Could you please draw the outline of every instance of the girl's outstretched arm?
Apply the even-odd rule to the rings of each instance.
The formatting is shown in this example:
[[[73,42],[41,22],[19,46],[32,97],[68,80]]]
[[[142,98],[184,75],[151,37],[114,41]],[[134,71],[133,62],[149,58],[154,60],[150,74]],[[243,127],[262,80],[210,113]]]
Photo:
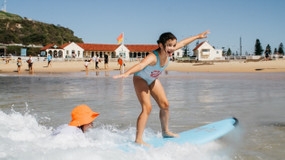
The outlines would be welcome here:
[[[156,57],[153,53],[149,53],[151,54],[147,54],[149,55],[145,57],[140,63],[136,64],[130,68],[130,69],[125,72],[125,73],[113,76],[113,78],[125,78],[134,73],[139,71],[143,69],[148,65],[151,65],[156,63]]]
[[[207,34],[211,33],[207,30],[208,31],[205,31],[197,35],[186,38],[180,41],[176,44],[175,50],[179,49],[185,46],[198,39],[200,39],[207,38]]]

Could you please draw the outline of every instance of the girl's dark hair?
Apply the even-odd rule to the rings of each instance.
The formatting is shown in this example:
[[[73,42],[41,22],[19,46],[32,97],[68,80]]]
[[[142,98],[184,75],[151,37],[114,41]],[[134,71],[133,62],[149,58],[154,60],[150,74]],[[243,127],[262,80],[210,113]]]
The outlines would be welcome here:
[[[158,45],[160,43],[162,43],[164,46],[166,42],[171,39],[172,40],[176,39],[177,40],[176,36],[170,32],[166,32],[162,34],[161,34],[158,40],[157,41]]]

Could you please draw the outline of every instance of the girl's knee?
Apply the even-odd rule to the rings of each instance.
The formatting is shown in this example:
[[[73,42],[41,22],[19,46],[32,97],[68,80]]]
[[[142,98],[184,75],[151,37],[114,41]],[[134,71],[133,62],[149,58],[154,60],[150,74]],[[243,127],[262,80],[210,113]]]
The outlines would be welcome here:
[[[168,110],[169,109],[169,105],[168,101],[166,101],[160,104],[160,108],[164,110]]]
[[[148,107],[142,107],[142,112],[146,113],[148,115],[151,113],[152,109],[152,107],[150,106],[146,106]]]

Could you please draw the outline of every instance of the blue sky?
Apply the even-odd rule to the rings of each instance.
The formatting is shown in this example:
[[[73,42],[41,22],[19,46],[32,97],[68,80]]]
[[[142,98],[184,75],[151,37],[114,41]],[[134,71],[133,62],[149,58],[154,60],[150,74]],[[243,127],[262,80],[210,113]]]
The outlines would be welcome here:
[[[125,44],[155,44],[160,34],[167,31],[174,33],[179,40],[206,30],[210,30],[211,32],[207,39],[211,44],[217,48],[230,48],[234,52],[239,51],[240,41],[240,36],[242,39],[243,54],[246,52],[253,53],[256,39],[260,40],[263,50],[269,44],[272,50],[279,47],[280,42],[284,44],[285,37],[285,1],[253,0],[204,0],[202,1],[196,0],[99,0],[7,0],[6,7],[7,12],[12,13],[35,20],[43,22],[62,26],[73,30],[75,36],[82,38],[85,43],[100,43],[117,44],[116,38],[124,31]],[[196,42],[190,45],[191,51],[196,43]],[[0,0],[1,8],[4,1],[5,0]]]

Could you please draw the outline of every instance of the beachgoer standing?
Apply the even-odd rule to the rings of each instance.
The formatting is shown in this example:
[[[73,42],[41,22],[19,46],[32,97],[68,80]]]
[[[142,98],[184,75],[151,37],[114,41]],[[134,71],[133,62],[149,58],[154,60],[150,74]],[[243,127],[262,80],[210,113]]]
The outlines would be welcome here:
[[[88,71],[88,66],[89,64],[92,60],[92,58],[85,60],[84,66],[85,66],[86,71]]]
[[[106,52],[104,55],[104,68],[107,69],[108,69],[108,63],[109,59],[108,58],[108,54]]]
[[[118,59],[118,63],[120,67],[119,70],[123,69],[122,68],[123,63],[123,59],[121,55]]]
[[[99,66],[98,65],[100,61],[100,58],[98,54],[96,54],[95,63],[96,64],[95,67],[97,69],[99,69]]]
[[[17,62],[17,72],[20,73],[21,71],[22,62],[21,57],[18,57]]]
[[[52,57],[49,53],[47,57],[48,63],[47,67],[52,66],[51,64],[52,58]]]
[[[174,133],[170,132],[168,127],[169,115],[169,103],[162,85],[158,78],[158,77],[168,65],[169,59],[172,55],[174,51],[183,47],[194,41],[194,40],[206,38],[209,31],[205,31],[195,36],[189,37],[178,42],[176,37],[172,33],[168,32],[161,34],[158,41],[158,48],[149,54],[140,62],[132,67],[124,73],[119,75],[114,76],[113,78],[123,78],[127,77],[132,74],[134,74],[133,79],[134,86],[136,94],[141,105],[142,110],[137,120],[137,129],[135,142],[139,144],[146,144],[143,140],[143,133],[149,116],[152,109],[151,100],[151,96],[154,98],[160,108],[159,116],[161,124],[162,134],[164,138],[171,138],[179,136]]]
[[[33,56],[29,55],[29,59],[27,61],[30,74],[31,73],[33,73],[33,62],[34,62],[32,57]]]

